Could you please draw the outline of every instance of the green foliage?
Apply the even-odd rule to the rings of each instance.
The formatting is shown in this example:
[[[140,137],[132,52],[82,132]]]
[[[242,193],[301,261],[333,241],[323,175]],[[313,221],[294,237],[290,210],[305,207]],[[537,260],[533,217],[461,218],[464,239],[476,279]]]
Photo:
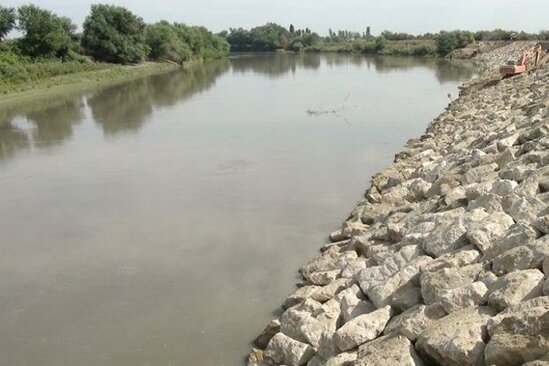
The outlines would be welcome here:
[[[0,6],[0,41],[5,38],[5,37],[10,31],[14,29],[16,22],[16,11],[12,8],[8,8]]]
[[[147,44],[150,49],[150,58],[153,60],[169,60],[174,62],[181,63],[188,61],[194,58],[203,60],[223,57],[227,55],[229,50],[229,46],[225,39],[214,35],[206,29],[202,27],[191,27],[177,23],[171,24],[165,21],[162,21],[147,27]]]
[[[308,29],[296,29],[292,24],[289,30],[275,23],[268,23],[268,24],[247,30],[241,28],[231,29],[223,34],[230,45],[232,51],[274,51],[279,49],[288,50],[300,50],[304,47],[309,47],[317,44],[320,40],[320,36]]]
[[[436,43],[437,47],[437,52],[441,55],[446,55],[458,48],[462,48],[475,41],[472,33],[468,31],[461,31],[457,30],[452,32],[441,31],[435,38]]]
[[[162,22],[147,26],[146,41],[150,49],[149,57],[153,60],[169,60],[178,63],[182,63],[190,59],[192,55],[192,52],[190,48],[179,36],[175,26],[172,25],[165,21],[160,21]]]
[[[27,5],[18,8],[18,29],[22,31],[24,35],[19,41],[19,47],[24,54],[34,57],[52,57],[63,58],[67,56],[70,50],[72,43],[72,38],[74,27],[69,19],[64,17],[60,17],[49,11],[37,7],[33,5]]]
[[[98,60],[102,61],[127,64],[140,62],[148,56],[149,49],[145,41],[145,24],[142,18],[138,17],[123,7],[99,4],[101,5],[92,5],[91,9],[91,13],[86,19],[84,23],[84,30],[82,38],[82,45],[88,53]]]
[[[86,71],[97,70],[110,66],[106,64],[98,64],[82,60],[62,61],[55,59],[42,59],[36,60],[28,56],[18,54],[5,48],[0,48],[0,91],[5,92],[11,90],[18,85],[38,81],[57,76]]]
[[[407,40],[411,40],[416,38],[416,36],[407,33],[401,32],[397,33],[386,30],[381,33],[381,36],[385,38],[386,40],[397,41]]]

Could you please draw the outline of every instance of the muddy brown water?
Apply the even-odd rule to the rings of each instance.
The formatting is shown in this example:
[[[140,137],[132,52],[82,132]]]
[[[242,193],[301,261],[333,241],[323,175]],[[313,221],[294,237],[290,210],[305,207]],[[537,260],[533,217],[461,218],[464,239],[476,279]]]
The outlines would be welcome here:
[[[250,343],[293,289],[297,268],[311,258],[362,195],[370,176],[388,164],[408,138],[422,134],[428,122],[446,107],[449,93],[456,96],[458,84],[472,76],[473,68],[440,60],[333,55],[251,54],[143,79],[67,98],[38,102],[21,108],[0,111],[0,365],[165,365],[241,366]]]

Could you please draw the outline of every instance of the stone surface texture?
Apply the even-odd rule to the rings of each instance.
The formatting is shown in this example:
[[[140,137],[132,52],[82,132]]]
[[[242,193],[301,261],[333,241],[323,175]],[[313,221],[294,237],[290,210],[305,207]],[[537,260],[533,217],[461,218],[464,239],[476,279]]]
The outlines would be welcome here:
[[[280,317],[274,320],[259,334],[248,360],[248,365],[259,366],[294,365],[322,366],[403,365],[549,365],[549,170],[549,56],[544,54],[539,65],[520,75],[503,79],[498,76],[497,66],[534,44],[519,42],[473,57],[483,70],[478,77],[462,85],[459,98],[451,102],[443,113],[431,121],[424,135],[408,140],[405,150],[395,155],[393,163],[373,177],[364,197],[330,236],[331,243],[321,245],[321,253],[300,269],[300,287],[284,301]]]

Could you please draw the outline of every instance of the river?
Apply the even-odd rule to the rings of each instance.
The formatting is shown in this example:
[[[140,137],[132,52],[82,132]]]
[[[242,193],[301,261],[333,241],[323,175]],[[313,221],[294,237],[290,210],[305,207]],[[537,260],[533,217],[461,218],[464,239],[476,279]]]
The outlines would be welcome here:
[[[431,59],[282,53],[238,56],[69,97],[42,101],[0,113],[0,365],[133,365],[241,366],[252,341],[294,287],[298,268],[310,259],[360,198],[372,174],[389,164],[408,138],[420,135],[429,123],[448,103],[448,93],[455,97],[458,85],[472,76],[474,70],[466,65]]]

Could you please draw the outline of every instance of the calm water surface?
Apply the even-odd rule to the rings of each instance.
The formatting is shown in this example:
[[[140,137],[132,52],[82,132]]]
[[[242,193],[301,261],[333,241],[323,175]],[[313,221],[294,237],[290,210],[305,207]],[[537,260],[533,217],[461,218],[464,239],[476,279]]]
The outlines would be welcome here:
[[[472,68],[440,61],[399,58],[365,58],[356,56],[275,54],[269,55],[244,55],[182,71],[159,75],[90,93],[26,106],[17,110],[0,110],[0,365],[146,365],[241,366],[249,344],[293,287],[297,268],[314,255],[360,197],[371,175],[389,163],[408,138],[422,134],[428,122],[447,106],[449,92],[456,96],[458,84],[472,76]]]

